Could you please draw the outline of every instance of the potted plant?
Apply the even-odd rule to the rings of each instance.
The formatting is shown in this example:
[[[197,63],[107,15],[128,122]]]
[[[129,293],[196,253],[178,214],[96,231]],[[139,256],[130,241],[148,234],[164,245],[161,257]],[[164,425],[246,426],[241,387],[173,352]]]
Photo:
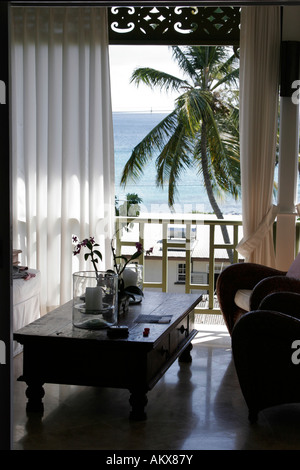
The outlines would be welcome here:
[[[73,323],[76,327],[88,329],[99,329],[108,327],[113,325],[117,322],[118,316],[118,276],[115,272],[101,271],[98,268],[98,262],[102,259],[102,255],[98,248],[99,246],[92,237],[79,241],[77,237],[73,235],[73,242],[75,246],[72,254],[77,255],[84,249],[88,250],[84,256],[85,260],[91,259],[95,271],[81,271],[73,273]]]

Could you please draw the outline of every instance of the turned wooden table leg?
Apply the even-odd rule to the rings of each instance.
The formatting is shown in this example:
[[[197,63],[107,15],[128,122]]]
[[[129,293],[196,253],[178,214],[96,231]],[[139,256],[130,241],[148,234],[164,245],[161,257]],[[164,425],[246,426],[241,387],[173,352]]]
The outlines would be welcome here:
[[[26,411],[29,412],[36,412],[43,413],[44,409],[44,406],[42,400],[45,394],[44,388],[43,387],[43,383],[42,383],[38,381],[29,381],[25,383],[27,383],[26,396],[28,400],[26,407]]]
[[[131,394],[129,401],[132,408],[130,415],[130,419],[135,420],[145,420],[147,419],[147,415],[144,409],[146,406],[148,402],[147,393],[148,392],[142,389],[132,389],[130,390]]]
[[[189,363],[193,362],[192,361],[191,351],[193,347],[191,343],[188,344],[188,345],[179,357],[179,362]]]

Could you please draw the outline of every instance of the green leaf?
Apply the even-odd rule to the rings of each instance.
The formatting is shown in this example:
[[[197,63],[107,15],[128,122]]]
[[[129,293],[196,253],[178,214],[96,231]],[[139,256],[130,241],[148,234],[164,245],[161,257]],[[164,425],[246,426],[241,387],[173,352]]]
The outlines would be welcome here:
[[[102,261],[102,253],[101,255],[100,251],[96,250],[94,250],[94,252]]]
[[[87,248],[91,250],[92,250],[92,243],[89,241],[87,241],[86,244]]]
[[[138,258],[142,253],[138,251],[132,255],[131,260]]]
[[[125,288],[125,292],[129,294],[135,294],[139,295],[144,296],[143,292],[139,287],[135,286],[129,286]]]

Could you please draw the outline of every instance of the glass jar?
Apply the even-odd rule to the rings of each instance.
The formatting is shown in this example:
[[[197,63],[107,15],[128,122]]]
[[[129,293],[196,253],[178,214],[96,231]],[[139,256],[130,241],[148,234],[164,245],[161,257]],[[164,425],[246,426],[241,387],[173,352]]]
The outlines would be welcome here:
[[[98,272],[96,277],[95,271],[81,271],[73,274],[73,326],[86,329],[100,329],[109,327],[117,323],[118,315],[118,278],[117,274],[110,272]]]

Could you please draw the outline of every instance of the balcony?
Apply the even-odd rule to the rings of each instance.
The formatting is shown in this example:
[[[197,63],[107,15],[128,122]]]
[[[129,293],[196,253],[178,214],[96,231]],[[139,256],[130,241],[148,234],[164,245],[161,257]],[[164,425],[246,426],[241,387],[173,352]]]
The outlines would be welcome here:
[[[203,294],[202,300],[196,309],[196,322],[203,315],[212,314],[220,316],[220,311],[215,293],[217,274],[229,264],[228,250],[231,250],[233,262],[244,261],[235,249],[242,236],[242,221],[240,216],[229,216],[232,218],[221,220],[207,214],[148,214],[137,217],[130,217],[122,216],[116,217],[117,235],[117,254],[130,255],[135,251],[135,243],[140,242],[144,248],[144,252],[139,259],[139,263],[143,265],[144,278],[143,283],[144,290],[179,291],[187,293],[198,292]],[[224,243],[221,231],[221,226],[226,226],[230,239],[229,245]],[[147,252],[151,247],[151,253]],[[211,277],[209,273],[215,273]]]

